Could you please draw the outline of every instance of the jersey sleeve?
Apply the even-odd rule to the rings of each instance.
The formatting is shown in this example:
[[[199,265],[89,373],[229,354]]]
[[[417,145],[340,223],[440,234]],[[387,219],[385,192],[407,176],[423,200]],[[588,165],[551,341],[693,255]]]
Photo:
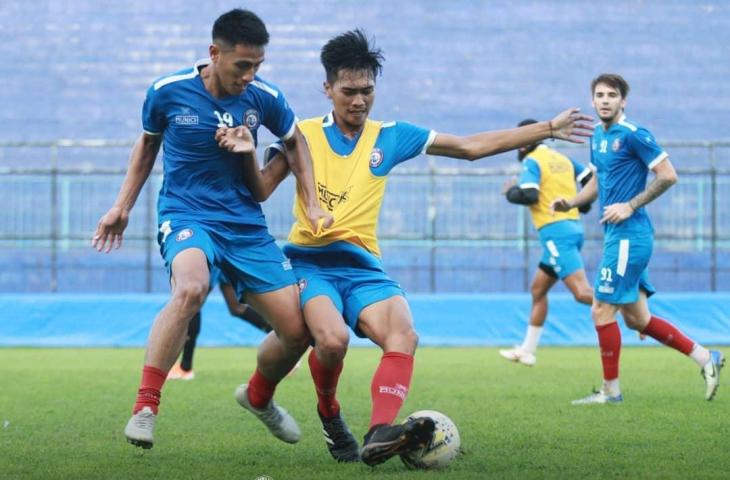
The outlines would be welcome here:
[[[434,131],[406,122],[390,122],[382,124],[380,136],[384,139],[382,146],[385,151],[386,150],[383,161],[378,167],[373,169],[374,173],[379,176],[386,175],[392,168],[401,163],[425,153],[435,139],[436,134]]]
[[[149,88],[143,105],[142,114],[142,124],[144,132],[151,135],[161,135],[166,127],[166,118],[160,107],[161,100],[159,90],[155,90],[154,85]]]
[[[568,157],[573,165],[574,171],[574,177],[577,182],[581,182],[591,173],[591,169],[576,161],[572,158]]]
[[[518,181],[518,184],[521,189],[532,188],[540,190],[540,182],[541,174],[539,164],[533,159],[529,157],[523,161],[521,174]]]
[[[279,153],[286,154],[285,148],[282,141],[280,140],[273,143],[268,146],[264,151],[264,165],[266,165]]]
[[[632,153],[644,163],[649,169],[653,169],[656,165],[669,156],[657,143],[653,135],[646,128],[640,127],[629,136],[629,147]]]
[[[285,141],[290,139],[294,135],[297,119],[293,111],[287,101],[283,92],[274,86],[269,84],[265,84],[260,79],[256,82],[264,92],[263,95],[267,102],[266,109],[262,123],[269,131],[277,137]]]

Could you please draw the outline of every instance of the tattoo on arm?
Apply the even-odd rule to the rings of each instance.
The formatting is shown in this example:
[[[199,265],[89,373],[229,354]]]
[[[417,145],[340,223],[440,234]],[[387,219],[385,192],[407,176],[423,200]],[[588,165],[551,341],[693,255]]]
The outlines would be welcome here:
[[[655,177],[651,183],[647,186],[645,190],[637,195],[629,201],[629,206],[631,206],[633,210],[636,210],[651,202],[662,194],[672,186],[674,182],[660,177]]]

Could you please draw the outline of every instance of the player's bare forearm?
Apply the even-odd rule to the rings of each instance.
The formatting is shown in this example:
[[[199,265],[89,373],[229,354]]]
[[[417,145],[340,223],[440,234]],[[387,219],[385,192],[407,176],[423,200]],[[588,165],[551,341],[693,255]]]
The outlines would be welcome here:
[[[285,142],[286,151],[286,157],[289,168],[296,178],[299,187],[299,191],[305,204],[308,208],[319,207],[315,189],[312,162],[310,154],[303,136],[297,126],[294,136]]]
[[[127,172],[117,197],[114,206],[129,212],[134,205],[144,184],[148,178],[152,170],[162,140],[161,135],[155,136],[143,133],[135,143],[130,155]]]
[[[591,117],[579,113],[579,109],[567,109],[551,120],[532,124],[512,129],[478,133],[473,135],[462,137],[446,134],[438,134],[427,151],[428,154],[439,155],[465,159],[472,161],[540,142],[548,138],[557,138],[576,143],[583,143],[584,139],[592,134]]]
[[[306,210],[306,214],[311,227],[314,232],[318,231],[322,228],[330,227],[334,221],[334,217],[322,208],[315,190],[313,168],[311,156],[305,140],[297,126],[294,136],[285,142],[288,165],[297,180],[297,191],[303,202]]]
[[[463,137],[439,133],[427,151],[428,154],[464,159],[471,161],[494,155],[538,142],[550,136],[550,128],[547,121],[519,128],[486,132]]]
[[[630,207],[634,210],[636,210],[651,202],[660,196],[678,181],[678,177],[675,170],[667,158],[655,167],[656,177],[647,185],[646,189],[638,194],[628,202]]]
[[[571,202],[575,208],[579,208],[592,203],[595,201],[598,195],[598,186],[596,176],[593,176],[589,181],[578,193]]]
[[[264,167],[261,172],[263,187],[263,192],[267,199],[286,177],[290,171],[288,162],[285,155],[280,152],[275,155]]]
[[[142,134],[135,144],[130,155],[128,169],[114,205],[100,218],[91,241],[91,246],[100,252],[104,250],[107,254],[114,248],[121,248],[124,232],[128,223],[129,213],[134,205],[143,186],[151,172],[161,143],[161,136]]]
[[[243,172],[243,176],[244,182],[254,198],[258,202],[263,202],[268,198],[271,192],[267,192],[267,191],[254,150],[250,152],[240,153],[240,161]]]
[[[595,201],[598,195],[598,187],[597,176],[593,175],[586,185],[578,192],[576,196],[571,199],[557,199],[553,201],[551,207],[557,211],[567,211],[573,208],[580,208],[586,205],[588,205]]]

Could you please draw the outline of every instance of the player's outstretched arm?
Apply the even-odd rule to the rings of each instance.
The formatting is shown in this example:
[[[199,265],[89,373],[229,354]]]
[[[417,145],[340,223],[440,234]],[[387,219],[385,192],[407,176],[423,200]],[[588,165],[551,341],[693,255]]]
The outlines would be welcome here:
[[[298,127],[295,128],[295,133],[291,138],[284,142],[287,152],[286,158],[290,169],[297,179],[298,191],[301,196],[307,211],[307,216],[314,232],[319,230],[320,224],[324,227],[328,227],[332,225],[334,219],[331,214],[327,212],[320,206],[314,183],[314,179],[311,155],[307,146],[304,137]]]
[[[539,142],[548,138],[554,138],[561,139],[575,143],[583,143],[586,137],[591,137],[593,130],[592,117],[580,113],[579,109],[573,108],[564,111],[551,120],[506,130],[490,131],[467,136],[459,136],[448,134],[438,134],[427,151],[428,154],[445,156],[464,159],[472,161]]]
[[[571,199],[557,198],[551,202],[551,210],[561,212],[566,212],[574,208],[579,208],[585,205],[588,205],[595,201],[598,195],[598,187],[597,176],[593,175],[586,185],[581,190],[576,196]]]
[[[161,135],[151,135],[143,133],[135,143],[130,155],[128,169],[126,175],[115,202],[105,215],[101,217],[91,241],[91,246],[99,252],[103,250],[108,253],[114,248],[118,249],[122,246],[123,233],[128,223],[129,215],[143,186],[151,172],[161,144]]]

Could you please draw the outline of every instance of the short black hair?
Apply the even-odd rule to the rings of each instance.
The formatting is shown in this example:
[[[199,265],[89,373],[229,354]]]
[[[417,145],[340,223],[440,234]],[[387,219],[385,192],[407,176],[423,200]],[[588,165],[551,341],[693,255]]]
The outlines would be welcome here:
[[[517,126],[520,127],[532,124],[538,123],[538,121],[534,119],[530,118],[528,118],[519,122]]]
[[[625,99],[629,92],[630,88],[627,81],[619,74],[605,73],[595,78],[591,83],[591,93],[593,94],[597,85],[602,83],[619,90],[621,97]]]
[[[355,29],[344,33],[333,38],[325,44],[321,51],[320,60],[326,71],[327,81],[331,83],[335,81],[340,70],[351,70],[355,71],[366,70],[372,73],[374,79],[382,72],[382,64],[385,60],[381,49],[374,47],[361,29]]]
[[[256,46],[264,46],[268,44],[269,40],[269,34],[263,21],[254,13],[248,10],[238,8],[229,11],[218,17],[213,26],[212,31],[212,36],[213,42],[221,42],[231,47],[241,44]]]
[[[518,160],[521,161],[528,155],[538,147],[542,142],[536,142],[536,143],[522,147],[522,148],[518,149]],[[538,121],[532,118],[526,118],[517,124],[518,127],[522,127],[524,126],[538,123]]]

